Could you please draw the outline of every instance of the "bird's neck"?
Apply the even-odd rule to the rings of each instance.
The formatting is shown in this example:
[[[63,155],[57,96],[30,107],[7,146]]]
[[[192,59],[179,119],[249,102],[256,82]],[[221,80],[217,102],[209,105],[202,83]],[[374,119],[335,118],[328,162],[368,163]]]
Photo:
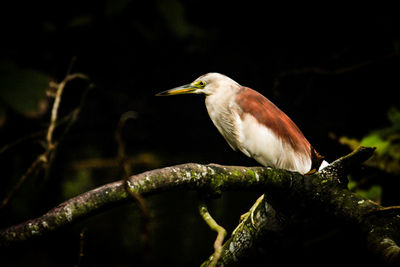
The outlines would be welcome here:
[[[234,103],[235,94],[232,94],[232,92],[223,92],[207,96],[205,101],[208,113],[212,121],[218,130],[223,136],[234,151],[238,149],[235,139],[237,134],[235,127],[235,117],[233,112],[235,108]]]
[[[211,119],[217,127],[216,120],[222,116],[223,116],[230,113],[231,105],[234,99],[234,94],[225,91],[225,90],[221,90],[216,93],[211,95],[206,96],[205,102],[207,110]]]
[[[222,134],[218,121],[224,120],[224,122],[228,122],[234,118],[230,116],[234,107],[236,94],[241,91],[243,87],[236,83],[232,84],[225,84],[221,83],[216,89],[213,94],[207,95],[205,101],[206,107],[210,117]]]

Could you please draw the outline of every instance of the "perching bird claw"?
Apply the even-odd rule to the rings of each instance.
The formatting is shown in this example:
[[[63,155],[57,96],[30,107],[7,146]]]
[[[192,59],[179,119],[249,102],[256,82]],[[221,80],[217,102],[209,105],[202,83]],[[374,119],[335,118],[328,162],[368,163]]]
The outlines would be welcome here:
[[[264,193],[263,195],[259,197],[253,205],[248,212],[245,213],[240,216],[240,224],[234,229],[233,234],[234,235],[239,230],[241,231],[248,218],[250,217],[251,223],[254,228],[256,228],[256,224],[254,218],[254,214],[257,208],[262,202],[264,198]]]

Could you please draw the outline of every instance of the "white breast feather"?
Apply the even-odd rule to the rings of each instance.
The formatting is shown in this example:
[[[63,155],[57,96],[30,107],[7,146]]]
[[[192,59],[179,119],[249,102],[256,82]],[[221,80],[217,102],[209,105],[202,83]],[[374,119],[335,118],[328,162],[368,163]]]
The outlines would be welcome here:
[[[291,145],[283,143],[281,139],[276,136],[273,132],[263,125],[262,125],[252,116],[248,114],[240,115],[240,107],[226,103],[234,103],[230,98],[235,96],[222,90],[215,94],[206,97],[206,106],[210,117],[216,127],[226,140],[232,149],[241,151],[247,156],[255,159],[261,164],[265,166],[270,166],[299,172],[304,174],[310,170],[311,166],[311,160],[309,156],[294,151]]]
[[[246,113],[242,118],[238,115],[236,115],[236,124],[238,135],[238,140],[240,144],[238,147],[244,154],[255,159],[261,164],[265,166],[270,166],[299,172],[304,174],[310,170],[311,166],[311,160],[309,156],[297,153],[289,144],[284,144],[281,139],[276,136],[272,131],[263,125],[262,125],[252,116]]]

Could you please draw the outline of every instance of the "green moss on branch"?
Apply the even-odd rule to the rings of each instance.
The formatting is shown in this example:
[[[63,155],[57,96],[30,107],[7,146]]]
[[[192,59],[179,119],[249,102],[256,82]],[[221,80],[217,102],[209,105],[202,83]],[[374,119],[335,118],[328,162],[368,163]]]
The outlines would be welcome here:
[[[245,221],[241,230],[236,232],[224,245],[219,263],[237,260],[250,249],[260,236],[279,231],[287,223],[276,217],[276,207],[272,208],[270,204],[279,203],[282,192],[284,192],[288,203],[308,205],[321,208],[327,213],[349,222],[358,224],[367,236],[371,251],[379,255],[387,262],[399,262],[400,249],[397,244],[400,239],[399,234],[400,222],[398,216],[381,218],[379,211],[382,207],[375,203],[352,193],[343,186],[343,177],[352,167],[362,163],[372,155],[374,149],[366,148],[362,148],[336,161],[319,173],[312,176],[306,176],[283,170],[261,167],[251,167],[223,166],[214,164],[204,165],[191,163],[154,170],[133,176],[128,179],[128,189],[145,196],[171,190],[193,190],[215,194],[229,190],[250,190],[266,192],[268,199],[268,203],[264,201],[254,212],[253,221]],[[110,207],[120,204],[129,198],[122,180],[92,190],[66,201],[40,217],[0,230],[0,245],[4,246],[48,233]]]

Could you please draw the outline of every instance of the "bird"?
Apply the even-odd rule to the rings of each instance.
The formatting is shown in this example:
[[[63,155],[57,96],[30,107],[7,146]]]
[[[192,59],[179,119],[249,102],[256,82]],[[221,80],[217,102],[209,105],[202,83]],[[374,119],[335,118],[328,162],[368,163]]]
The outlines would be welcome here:
[[[308,175],[316,172],[329,165],[308,141],[294,122],[280,109],[262,94],[248,87],[241,85],[227,76],[216,72],[211,72],[197,78],[191,83],[158,93],[156,96],[169,96],[183,94],[205,94],[205,104],[211,120],[233,150],[240,151],[249,157],[254,159],[262,165],[297,172]]]

